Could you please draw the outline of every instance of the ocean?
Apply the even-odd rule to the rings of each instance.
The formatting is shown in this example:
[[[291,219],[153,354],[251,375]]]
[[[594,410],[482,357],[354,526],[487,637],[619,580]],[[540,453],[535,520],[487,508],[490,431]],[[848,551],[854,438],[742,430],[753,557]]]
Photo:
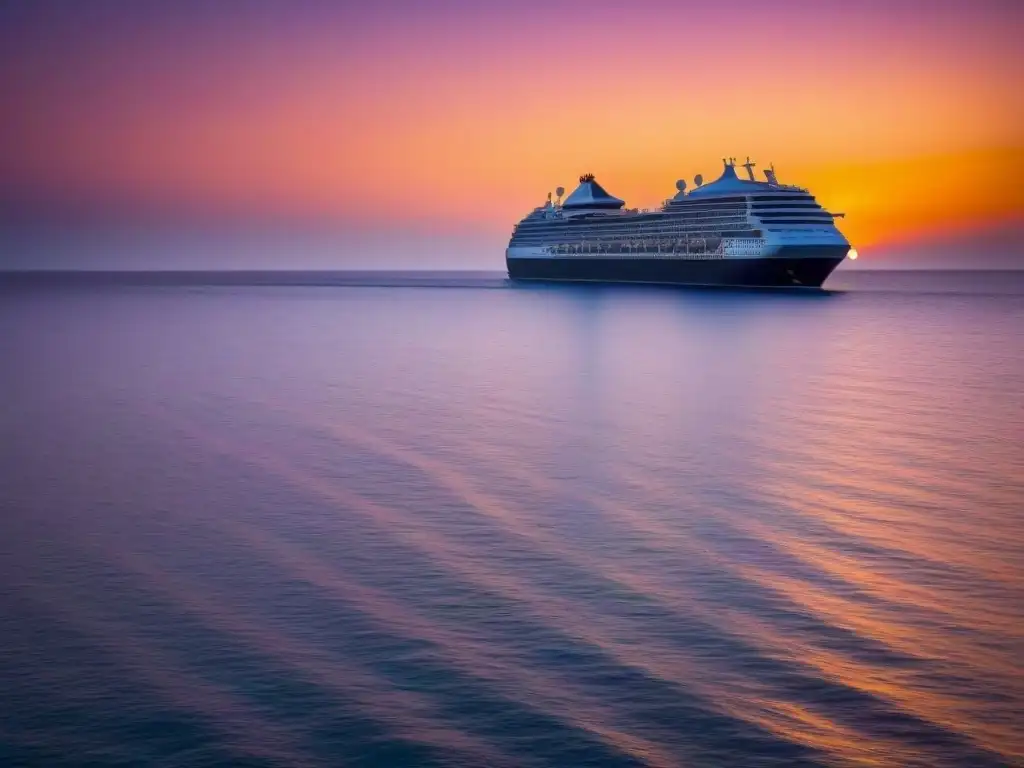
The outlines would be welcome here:
[[[17,766],[558,766],[1024,766],[1024,273],[896,273],[839,271],[821,292],[699,290],[598,286],[514,286],[493,273],[285,273],[4,275],[0,282],[0,766]]]

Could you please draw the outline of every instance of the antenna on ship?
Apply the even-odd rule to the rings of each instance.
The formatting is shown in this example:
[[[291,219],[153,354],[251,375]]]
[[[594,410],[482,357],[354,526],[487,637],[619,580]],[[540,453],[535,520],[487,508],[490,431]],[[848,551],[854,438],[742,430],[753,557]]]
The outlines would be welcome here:
[[[755,180],[753,169],[756,165],[756,163],[752,162],[748,155],[746,161],[743,165],[744,168],[746,168],[750,182]]]
[[[555,191],[557,198],[556,205],[561,205],[561,199],[565,192],[564,187],[558,186]]]
[[[680,192],[684,192],[688,183],[683,179],[681,179],[676,181],[676,189]]]
[[[703,183],[703,176],[700,174],[696,174],[694,181],[697,188],[701,187]]]
[[[778,186],[778,182],[775,173],[773,162],[764,172],[768,183],[774,186]]]

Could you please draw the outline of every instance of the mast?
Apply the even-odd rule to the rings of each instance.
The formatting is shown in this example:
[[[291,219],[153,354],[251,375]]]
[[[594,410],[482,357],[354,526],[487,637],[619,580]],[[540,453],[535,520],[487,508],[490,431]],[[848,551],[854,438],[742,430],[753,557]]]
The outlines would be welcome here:
[[[756,163],[752,162],[748,155],[746,161],[743,166],[747,171],[750,182],[755,180],[755,178],[753,169],[756,165]]]

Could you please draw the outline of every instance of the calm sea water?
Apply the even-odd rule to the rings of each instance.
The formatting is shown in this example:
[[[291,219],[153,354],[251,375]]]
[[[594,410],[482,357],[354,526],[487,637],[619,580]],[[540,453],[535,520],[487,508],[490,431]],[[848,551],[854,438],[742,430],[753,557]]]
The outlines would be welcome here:
[[[556,287],[511,288],[497,278],[436,279],[429,285],[316,286],[9,282],[0,294],[0,763],[4,766],[996,766],[1024,764],[1024,280],[1021,275],[840,275],[825,294]]]

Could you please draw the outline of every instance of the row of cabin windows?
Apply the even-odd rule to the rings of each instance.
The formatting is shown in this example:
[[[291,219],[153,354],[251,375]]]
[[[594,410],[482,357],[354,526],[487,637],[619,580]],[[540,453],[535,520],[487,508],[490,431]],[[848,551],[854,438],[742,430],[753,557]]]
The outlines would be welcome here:
[[[542,223],[530,222],[522,222],[516,226],[520,229],[545,232],[560,231],[624,229],[628,230],[644,228],[682,227],[712,227],[733,222],[740,222],[747,221],[747,216],[735,214],[727,216],[705,217],[677,217],[645,221],[641,222],[633,221],[585,222],[549,222]],[[806,215],[798,211],[788,215]]]
[[[706,238],[692,238],[688,239],[658,238],[615,240],[598,241],[594,240],[551,243],[545,245],[554,249],[579,248],[597,251],[616,250],[645,250],[649,249],[672,250],[700,249],[709,245],[716,248],[723,239],[719,237],[708,237]]]
[[[771,219],[800,218],[823,219],[833,220],[833,215],[825,211],[773,211],[769,212],[765,211],[756,215],[763,221]]]
[[[782,211],[784,212],[759,213],[755,215],[761,220],[774,220],[790,218],[801,218],[822,219],[831,221],[834,217],[831,213],[824,211]]]
[[[714,222],[677,222],[639,227],[633,226],[577,227],[554,227],[548,228],[518,227],[513,230],[524,234],[531,233],[546,235],[568,233],[587,233],[592,232],[599,233],[603,232],[608,233],[620,232],[625,233],[676,230],[714,230],[729,227],[742,227],[749,224],[745,217],[737,217],[728,219],[721,219]]]
[[[643,236],[662,233],[715,232],[727,229],[740,229],[745,230],[750,227],[750,223],[744,220],[728,221],[712,226],[680,226],[649,228],[607,228],[567,229],[540,231],[527,229],[512,230],[515,235],[523,237],[529,236],[543,238],[566,237],[611,236],[623,235],[630,236]]]
[[[688,210],[693,208],[702,207],[745,206],[747,201],[743,198],[715,198],[709,200],[685,201],[676,201],[672,200],[668,201],[667,209],[672,210]]]
[[[520,226],[526,225],[545,228],[558,227],[575,227],[592,225],[599,226],[623,226],[660,225],[666,222],[689,221],[708,221],[718,219],[741,218],[746,216],[744,208],[725,211],[712,211],[690,212],[683,214],[660,214],[649,217],[593,219],[534,219],[528,218],[521,221]]]
[[[519,245],[546,245],[558,243],[599,242],[640,241],[655,241],[661,239],[680,239],[733,238],[758,238],[762,236],[762,230],[736,229],[738,230],[720,230],[712,232],[698,233],[662,233],[624,236],[623,234],[581,237],[574,236],[568,237],[551,238],[512,236],[511,243]]]
[[[783,210],[787,209],[804,210],[812,210],[821,209],[821,206],[815,202],[809,202],[799,203],[793,202],[791,203],[756,203],[751,205],[751,210],[755,212],[765,210]]]
[[[786,220],[767,220],[763,223],[771,230],[776,231],[780,229],[779,225],[784,225],[783,228],[793,225],[832,225],[832,220],[810,219],[788,219]]]
[[[646,237],[696,235],[715,234],[725,231],[750,231],[747,227],[746,222],[736,222],[729,226],[710,228],[669,228],[640,231],[636,230],[570,231],[540,233],[536,232],[514,232],[513,237],[520,239],[526,239],[541,240],[620,237]]]
[[[816,201],[813,196],[806,194],[780,195],[760,195],[750,196],[751,203],[786,201]]]
[[[748,199],[744,196],[735,195],[725,196],[698,196],[690,195],[680,199],[670,198],[666,201],[669,205],[678,206],[746,203]]]

